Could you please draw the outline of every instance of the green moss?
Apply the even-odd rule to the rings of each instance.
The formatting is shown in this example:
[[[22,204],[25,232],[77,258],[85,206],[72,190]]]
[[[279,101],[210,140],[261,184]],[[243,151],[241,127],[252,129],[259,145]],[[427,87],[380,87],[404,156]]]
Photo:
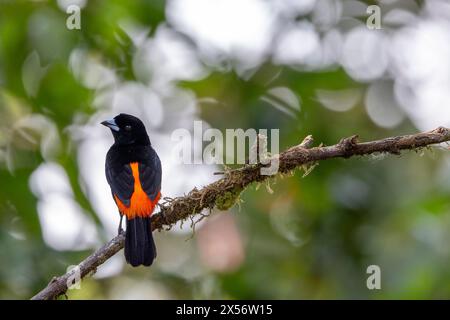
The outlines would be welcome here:
[[[221,196],[218,197],[215,202],[215,206],[220,210],[224,211],[229,209],[230,208],[235,205],[238,200],[240,195],[243,190],[241,187],[235,187],[231,190],[226,192]]]

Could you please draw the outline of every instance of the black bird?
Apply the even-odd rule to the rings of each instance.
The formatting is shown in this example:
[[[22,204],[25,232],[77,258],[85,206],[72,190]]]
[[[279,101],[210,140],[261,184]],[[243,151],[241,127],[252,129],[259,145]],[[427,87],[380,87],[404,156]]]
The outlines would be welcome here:
[[[121,113],[112,120],[102,122],[102,124],[110,128],[114,138],[114,143],[107,153],[105,169],[106,177],[111,189],[112,195],[117,205],[120,214],[119,233],[122,232],[122,217],[126,216],[125,255],[126,261],[134,267],[141,265],[150,266],[156,257],[156,247],[153,239],[151,227],[151,216],[160,198],[162,172],[160,159],[152,146],[144,125],[141,120],[134,116]]]

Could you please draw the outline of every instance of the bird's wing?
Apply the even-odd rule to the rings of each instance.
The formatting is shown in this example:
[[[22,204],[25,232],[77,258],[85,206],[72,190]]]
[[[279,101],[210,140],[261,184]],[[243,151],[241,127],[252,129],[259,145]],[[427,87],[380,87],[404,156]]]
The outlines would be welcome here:
[[[153,201],[159,194],[161,187],[162,172],[160,160],[156,153],[157,152],[152,151],[147,161],[139,163],[139,172],[140,180],[142,188],[149,198]]]
[[[134,191],[134,179],[131,166],[129,164],[123,165],[113,165],[107,161],[106,166],[106,177],[111,189],[113,196],[118,198],[124,205],[129,206],[131,197]]]

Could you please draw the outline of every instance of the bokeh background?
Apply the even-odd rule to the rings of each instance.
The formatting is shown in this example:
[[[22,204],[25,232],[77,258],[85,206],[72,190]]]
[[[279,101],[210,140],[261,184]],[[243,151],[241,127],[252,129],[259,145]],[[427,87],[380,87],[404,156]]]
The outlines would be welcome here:
[[[450,125],[450,4],[447,0],[409,1],[303,0],[207,0],[134,1],[104,0],[15,1],[0,0],[0,299],[27,299],[39,291],[53,276],[64,273],[69,265],[76,264],[117,232],[118,215],[104,176],[104,159],[113,137],[98,123],[121,112],[133,113],[145,121],[150,137],[163,162],[163,196],[175,197],[219,178],[212,173],[223,168],[211,165],[180,165],[173,159],[171,133],[180,128],[192,130],[194,120],[203,120],[205,126],[222,130],[229,128],[280,128],[280,149],[299,143],[307,134],[313,134],[317,143],[332,144],[347,136],[359,134],[363,141]],[[215,212],[192,231],[189,220],[167,232],[155,233],[159,256],[153,268],[134,269],[125,264],[122,252],[100,267],[94,277],[83,281],[81,290],[70,290],[69,299],[224,299],[417,298],[450,298],[450,157],[445,145],[398,156],[374,156],[322,162],[305,178],[301,172],[260,187],[253,186],[242,193],[242,203],[227,212]],[[366,267],[379,264],[382,272],[382,290],[366,289]],[[69,30],[66,25],[68,5],[81,7],[81,30]],[[368,5],[381,7],[381,29],[372,30],[366,26]]]

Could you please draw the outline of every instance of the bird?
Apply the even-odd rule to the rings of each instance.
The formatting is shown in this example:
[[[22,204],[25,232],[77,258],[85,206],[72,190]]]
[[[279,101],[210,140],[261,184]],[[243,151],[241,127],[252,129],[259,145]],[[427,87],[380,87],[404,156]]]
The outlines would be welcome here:
[[[152,235],[151,222],[151,217],[161,196],[161,187],[162,173],[161,162],[156,152],[153,148],[143,122],[138,118],[132,115],[122,113],[111,119],[100,123],[111,130],[114,139],[114,143],[106,154],[105,170],[106,178],[111,190],[112,196],[118,208],[120,219],[118,230],[119,234],[123,232],[121,219],[126,218],[126,225],[124,249],[126,262],[134,267],[141,266],[151,266],[157,255],[155,243]]]

